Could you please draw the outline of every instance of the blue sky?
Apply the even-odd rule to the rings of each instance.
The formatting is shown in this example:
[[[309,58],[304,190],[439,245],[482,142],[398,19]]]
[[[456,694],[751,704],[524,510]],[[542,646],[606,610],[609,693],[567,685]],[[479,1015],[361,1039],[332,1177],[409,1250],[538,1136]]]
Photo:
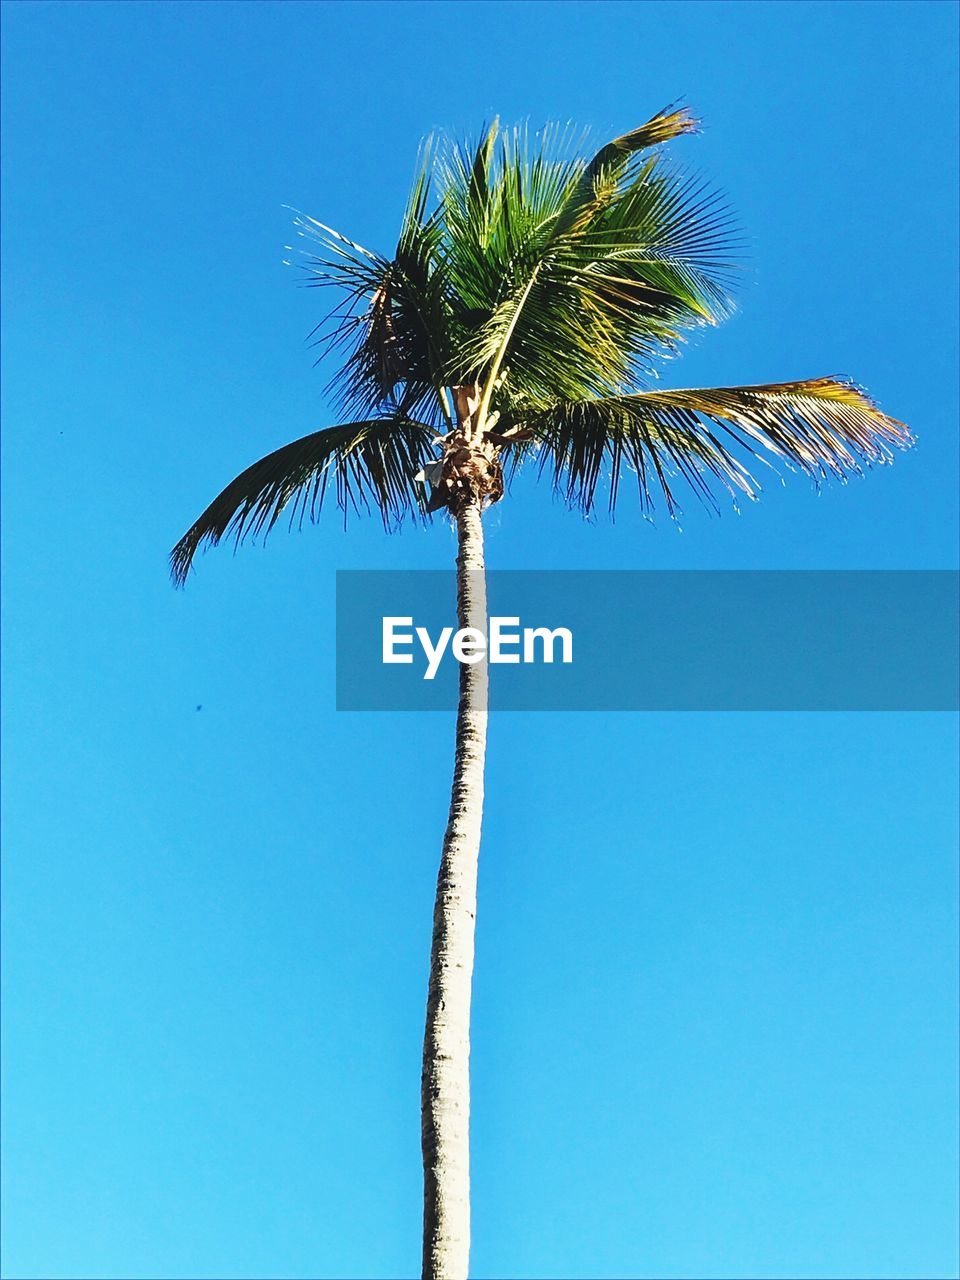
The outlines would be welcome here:
[[[334,712],[333,591],[336,568],[447,568],[454,542],[444,526],[387,537],[373,520],[342,531],[338,516],[260,548],[210,553],[182,595],[168,586],[165,553],[214,492],[258,455],[331,421],[306,338],[320,305],[282,262],[294,205],[376,247],[391,248],[419,137],[437,125],[472,132],[485,117],[573,120],[612,136],[683,96],[706,124],[673,151],[725,188],[750,238],[740,313],[664,369],[666,386],[851,374],[918,433],[919,446],[891,467],[818,495],[796,478],[738,517],[688,510],[681,532],[631,513],[585,525],[524,477],[488,521],[488,559],[495,568],[956,568],[957,8],[917,0],[902,4],[5,4],[4,13],[5,1208],[3,1273],[10,1277],[405,1277],[419,1265],[419,1057],[432,899],[451,765],[452,721],[447,717]],[[956,717],[948,715],[502,715],[492,722],[479,911],[473,1054],[474,1274],[478,1277],[946,1277],[956,1275]]]

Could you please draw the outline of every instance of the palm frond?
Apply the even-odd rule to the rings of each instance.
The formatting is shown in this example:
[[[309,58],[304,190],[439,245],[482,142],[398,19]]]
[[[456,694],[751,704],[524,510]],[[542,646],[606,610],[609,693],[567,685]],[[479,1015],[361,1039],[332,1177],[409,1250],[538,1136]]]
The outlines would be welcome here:
[[[342,301],[320,333],[323,352],[346,353],[332,384],[340,411],[352,417],[372,416],[391,403],[433,421],[448,413],[445,388],[479,382],[483,389],[480,418],[517,400],[581,399],[614,393],[635,383],[657,357],[673,352],[685,328],[721,318],[728,311],[728,218],[717,199],[692,180],[672,172],[650,148],[695,130],[696,122],[686,108],[670,108],[601,148],[588,162],[580,155],[581,140],[569,129],[548,128],[533,136],[525,126],[502,132],[495,120],[470,148],[430,139],[422,148],[395,256],[379,256],[311,219],[299,219],[299,230],[320,247],[309,261],[310,284],[336,286]]]
[[[652,147],[685,134],[696,132],[698,123],[687,108],[671,106],[658,113],[644,124],[613,140],[602,147],[585,167],[576,185],[562,205],[553,230],[557,238],[586,225],[616,197],[621,178],[629,162],[636,156]]]
[[[299,232],[316,246],[304,265],[310,286],[333,288],[339,295],[339,303],[315,330],[318,361],[334,352],[343,352],[342,362],[328,386],[341,413],[353,416],[376,414],[395,402],[407,413],[438,420],[442,411],[440,368],[444,361],[443,344],[449,328],[442,280],[435,268],[441,229],[437,215],[426,215],[432,150],[425,146],[406,212],[395,256],[391,260],[364,248],[314,219],[298,217]]]
[[[270,532],[284,510],[289,509],[291,524],[306,517],[313,521],[320,512],[331,476],[335,483],[337,504],[344,513],[375,506],[388,526],[399,522],[409,512],[423,512],[423,501],[413,477],[432,456],[433,429],[427,425],[398,415],[390,418],[354,422],[321,430],[279,448],[243,471],[217,496],[171,551],[171,572],[176,585],[184,585],[198,551],[205,543],[216,547],[224,536],[233,536],[238,546],[247,538]]]
[[[755,386],[654,391],[559,404],[504,424],[531,434],[541,442],[541,467],[550,467],[555,485],[569,504],[590,513],[601,478],[608,478],[611,510],[616,503],[624,464],[636,474],[642,510],[651,511],[658,490],[672,516],[679,508],[672,483],[682,477],[703,501],[716,508],[716,487],[754,499],[760,488],[737,454],[763,461],[778,457],[812,477],[817,483],[830,476],[842,481],[867,466],[891,462],[894,449],[907,449],[914,443],[907,427],[881,411],[862,389],[844,378],[821,379]]]
[[[729,310],[731,225],[723,203],[697,181],[664,168],[660,155],[643,155],[655,143],[693,131],[693,118],[684,110],[665,112],[599,151],[590,164],[562,160],[531,165],[522,135],[505,135],[491,176],[482,238],[466,214],[470,184],[476,187],[476,171],[463,155],[445,177],[446,214],[452,282],[466,299],[471,322],[454,345],[455,363],[448,376],[485,384],[480,419],[490,407],[503,408],[512,396],[582,399],[615,392],[636,382],[655,358],[675,349],[684,329],[723,318]],[[495,385],[502,372],[510,382],[502,392]]]

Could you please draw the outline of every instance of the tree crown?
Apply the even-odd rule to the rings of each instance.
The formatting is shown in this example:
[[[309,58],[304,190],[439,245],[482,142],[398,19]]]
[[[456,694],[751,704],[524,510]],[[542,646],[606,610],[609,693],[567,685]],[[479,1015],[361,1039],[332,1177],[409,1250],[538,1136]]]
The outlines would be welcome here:
[[[728,210],[716,193],[669,163],[659,145],[697,130],[695,118],[683,107],[668,109],[584,159],[572,130],[487,127],[472,147],[435,137],[422,146],[396,249],[390,258],[369,250],[309,217],[297,215],[297,228],[310,244],[303,263],[309,284],[335,291],[337,303],[315,331],[322,355],[337,351],[343,360],[330,388],[348,424],[313,433],[269,455],[234,479],[180,541],[172,554],[174,578],[182,583],[200,546],[232,532],[238,540],[270,530],[285,509],[294,519],[317,515],[333,475],[340,509],[376,506],[388,526],[448,501],[431,502],[424,472],[451,444],[486,452],[490,466],[510,472],[533,455],[569,504],[589,513],[604,476],[613,508],[624,468],[635,474],[642,510],[652,512],[658,496],[675,515],[677,476],[711,505],[717,488],[754,497],[759,489],[741,458],[774,456],[814,477],[844,478],[912,443],[908,432],[846,378],[827,378],[760,386],[672,391],[644,389],[656,361],[676,352],[686,330],[721,320],[730,312],[736,234]]]

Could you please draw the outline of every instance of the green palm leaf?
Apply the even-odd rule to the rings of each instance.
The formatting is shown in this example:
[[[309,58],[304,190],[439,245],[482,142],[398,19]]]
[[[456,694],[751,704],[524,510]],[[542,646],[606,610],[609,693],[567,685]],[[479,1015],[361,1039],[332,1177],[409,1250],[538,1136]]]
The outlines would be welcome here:
[[[632,158],[652,147],[683,135],[696,132],[698,123],[687,109],[668,107],[641,126],[603,146],[584,169],[582,174],[561,208],[553,230],[557,238],[584,227],[616,197],[619,181]]]
[[[337,504],[344,513],[375,505],[387,524],[399,522],[406,513],[423,511],[422,496],[414,482],[415,475],[432,456],[433,431],[429,426],[401,417],[349,423],[321,430],[279,448],[243,471],[219,494],[175,546],[171,554],[171,573],[178,586],[185,582],[198,550],[205,544],[216,546],[226,534],[234,536],[238,546],[247,538],[270,532],[284,510],[289,508],[291,522],[318,516],[332,475],[335,484]]]
[[[641,504],[649,512],[659,489],[672,515],[678,508],[671,480],[681,476],[703,500],[716,507],[715,487],[754,498],[760,488],[737,454],[764,461],[778,457],[819,481],[832,476],[842,481],[869,465],[889,463],[894,448],[907,449],[913,442],[907,427],[884,414],[862,390],[846,379],[825,378],[780,384],[704,389],[660,390],[560,404],[502,424],[521,433],[527,449],[531,437],[541,445],[541,466],[551,467],[555,485],[569,503],[587,513],[592,509],[600,479],[609,478],[611,508],[615,505],[624,464],[636,473]]]
[[[481,419],[521,397],[528,400],[579,399],[611,393],[631,384],[659,355],[674,350],[685,328],[721,318],[729,309],[729,218],[719,201],[695,181],[666,169],[654,146],[694,131],[697,123],[686,109],[668,109],[600,149],[588,163],[577,154],[573,132],[548,128],[534,138],[525,127],[502,132],[496,120],[470,149],[431,141],[423,147],[394,257],[375,254],[311,218],[298,217],[299,230],[315,247],[306,264],[310,285],[335,287],[342,300],[319,335],[323,353],[346,351],[331,388],[344,415],[375,415],[391,402],[432,421],[449,416],[449,386],[482,383]]]
[[[423,169],[418,172],[394,257],[389,260],[359,245],[317,221],[297,215],[298,230],[316,247],[303,264],[310,286],[331,288],[338,293],[340,302],[314,331],[321,351],[318,361],[335,351],[346,353],[328,388],[344,415],[376,414],[395,402],[407,413],[437,419],[445,413],[441,368],[445,362],[444,345],[450,326],[442,279],[435,267],[441,228],[436,215],[424,216],[429,187],[430,149],[424,148]]]
[[[483,237],[472,234],[473,223],[461,215],[449,250],[452,280],[465,291],[477,322],[457,345],[457,363],[448,371],[451,379],[485,383],[480,418],[513,396],[576,398],[600,395],[630,384],[655,356],[673,348],[685,327],[720,318],[730,309],[726,289],[729,218],[718,200],[695,182],[662,171],[659,156],[642,156],[652,145],[692,131],[695,123],[685,110],[665,113],[603,148],[588,165],[541,154],[534,163],[528,156],[526,135],[515,133],[512,142],[505,136],[492,176]],[[447,176],[448,199],[455,211],[468,208],[467,185],[476,182],[464,159]],[[509,380],[498,396],[498,379],[504,371]]]

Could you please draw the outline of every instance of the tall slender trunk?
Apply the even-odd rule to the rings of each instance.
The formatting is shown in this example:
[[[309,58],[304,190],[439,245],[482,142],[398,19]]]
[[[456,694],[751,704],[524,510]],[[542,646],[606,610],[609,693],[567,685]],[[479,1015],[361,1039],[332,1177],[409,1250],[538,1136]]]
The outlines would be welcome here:
[[[470,1237],[469,1169],[469,1040],[478,857],[481,829],[487,720],[487,666],[485,657],[481,663],[460,665],[460,694],[456,730],[455,762],[449,817],[443,843],[435,906],[421,1088],[424,1191],[423,1280],[467,1280]],[[486,634],[487,620],[481,501],[469,501],[458,510],[457,609],[460,627],[474,627]]]

